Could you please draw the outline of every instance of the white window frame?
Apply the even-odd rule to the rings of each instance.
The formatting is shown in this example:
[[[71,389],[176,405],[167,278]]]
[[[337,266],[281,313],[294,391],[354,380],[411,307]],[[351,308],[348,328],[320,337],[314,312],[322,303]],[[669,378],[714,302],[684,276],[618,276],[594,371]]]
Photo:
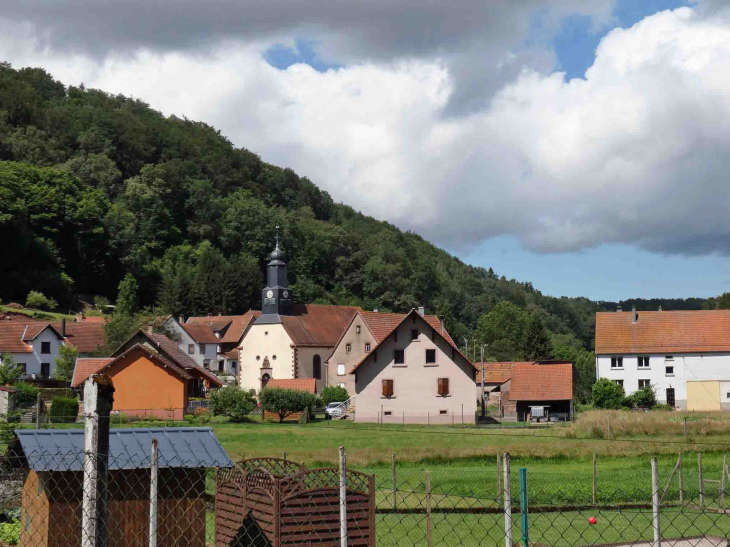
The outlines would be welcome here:
[[[651,387],[651,384],[650,379],[639,379],[638,382],[638,389],[641,390],[647,387]],[[643,386],[642,387],[642,382],[646,384]]]
[[[346,365],[344,364],[338,364],[337,367],[337,375],[340,376],[345,376],[346,374]]]
[[[609,359],[611,359],[610,366],[611,370],[623,370],[623,356],[613,356]],[[616,364],[616,366],[614,366],[614,361]]]
[[[641,355],[642,356],[637,356],[637,369],[644,370],[646,370],[650,369],[650,360],[649,356],[645,356]]]
[[[624,387],[624,380],[622,379],[614,379],[613,381],[618,385],[622,387]]]
[[[347,354],[351,353],[352,349],[352,345],[351,343],[347,343],[346,346],[346,352]]]

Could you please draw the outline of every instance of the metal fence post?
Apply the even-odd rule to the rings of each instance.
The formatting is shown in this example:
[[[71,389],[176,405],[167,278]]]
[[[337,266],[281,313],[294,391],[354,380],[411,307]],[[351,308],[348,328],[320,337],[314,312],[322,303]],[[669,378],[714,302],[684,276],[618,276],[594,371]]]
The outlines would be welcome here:
[[[504,498],[505,537],[505,547],[512,547],[512,510],[511,491],[510,468],[510,453],[505,453],[503,458],[504,468],[504,490],[503,494]]]
[[[393,451],[392,456],[392,463],[391,467],[392,475],[392,495],[393,499],[392,501],[393,511],[396,511],[397,507],[397,493],[396,470],[396,455]]]
[[[427,524],[427,547],[432,547],[432,532],[431,509],[431,494],[430,475],[429,471],[425,471],[426,491],[426,502]]]
[[[722,473],[720,483],[720,488],[718,504],[719,505],[719,509],[724,510],[725,503],[725,497],[726,479],[725,481],[726,476],[725,471],[727,467],[727,454],[725,454],[723,458]]]
[[[520,501],[521,515],[522,535],[523,547],[529,547],[529,536],[528,513],[528,503],[527,480],[527,468],[520,468]]]
[[[40,429],[41,425],[41,404],[42,404],[40,391],[37,395],[36,406],[36,429]]]
[[[346,494],[347,487],[346,466],[346,449],[342,445],[339,449],[340,484],[340,547],[347,547],[347,517]]]
[[[679,455],[678,460],[679,486],[679,499],[680,503],[684,503],[684,485],[682,465],[682,454],[680,451]]]
[[[595,450],[593,453],[593,470],[592,493],[592,499],[593,505],[597,505],[597,456]]]
[[[149,538],[149,547],[157,547],[158,515],[158,442],[157,438],[153,438],[151,444],[150,477],[150,515]]]
[[[108,495],[108,472],[110,413],[112,408],[114,388],[111,378],[105,375],[94,375],[85,381],[84,390],[85,425],[84,434],[84,463],[81,543],[82,547],[105,547],[107,543],[107,528],[106,524]]]
[[[501,474],[502,474],[500,453],[497,451],[496,458],[497,480],[496,479],[497,501],[498,506],[501,501],[502,497],[501,486]]]
[[[702,509],[704,505],[704,485],[702,467],[702,454],[698,452],[698,470],[699,492],[699,505]]]
[[[651,458],[652,482],[652,503],[653,517],[654,547],[661,547],[660,513],[659,490],[658,463],[656,458]]]

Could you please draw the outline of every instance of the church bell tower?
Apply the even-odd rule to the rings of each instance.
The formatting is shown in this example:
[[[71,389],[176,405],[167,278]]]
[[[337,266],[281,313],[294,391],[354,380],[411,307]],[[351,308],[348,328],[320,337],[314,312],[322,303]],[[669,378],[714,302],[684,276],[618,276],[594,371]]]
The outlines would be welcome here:
[[[267,266],[267,285],[262,292],[262,309],[263,315],[287,315],[291,314],[293,297],[292,292],[288,285],[288,279],[287,266],[284,252],[279,248],[278,227],[277,225],[277,238],[276,247],[270,255],[270,261]]]

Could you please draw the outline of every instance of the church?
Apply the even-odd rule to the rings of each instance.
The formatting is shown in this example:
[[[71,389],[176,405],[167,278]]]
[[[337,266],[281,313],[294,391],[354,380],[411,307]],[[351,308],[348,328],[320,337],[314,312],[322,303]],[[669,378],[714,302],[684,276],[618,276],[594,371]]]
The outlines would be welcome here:
[[[286,258],[277,241],[276,249],[271,253],[267,269],[267,285],[262,292],[262,313],[253,324],[239,346],[239,386],[245,390],[253,389],[258,393],[272,379],[316,379],[316,390],[319,395],[328,384],[327,367],[323,364],[360,308],[350,306],[331,306],[310,304],[302,305],[293,303],[293,294],[288,282]]]

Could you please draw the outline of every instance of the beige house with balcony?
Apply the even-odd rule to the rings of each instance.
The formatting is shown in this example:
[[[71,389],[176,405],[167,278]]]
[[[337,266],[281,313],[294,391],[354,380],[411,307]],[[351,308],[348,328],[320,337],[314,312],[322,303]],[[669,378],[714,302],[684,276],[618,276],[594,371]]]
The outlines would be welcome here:
[[[357,409],[355,415],[357,422],[441,424],[464,423],[474,423],[477,406],[475,398],[476,382],[476,369],[460,351],[450,336],[438,321],[434,324],[418,311],[414,310],[402,317],[363,358],[353,368]]]

